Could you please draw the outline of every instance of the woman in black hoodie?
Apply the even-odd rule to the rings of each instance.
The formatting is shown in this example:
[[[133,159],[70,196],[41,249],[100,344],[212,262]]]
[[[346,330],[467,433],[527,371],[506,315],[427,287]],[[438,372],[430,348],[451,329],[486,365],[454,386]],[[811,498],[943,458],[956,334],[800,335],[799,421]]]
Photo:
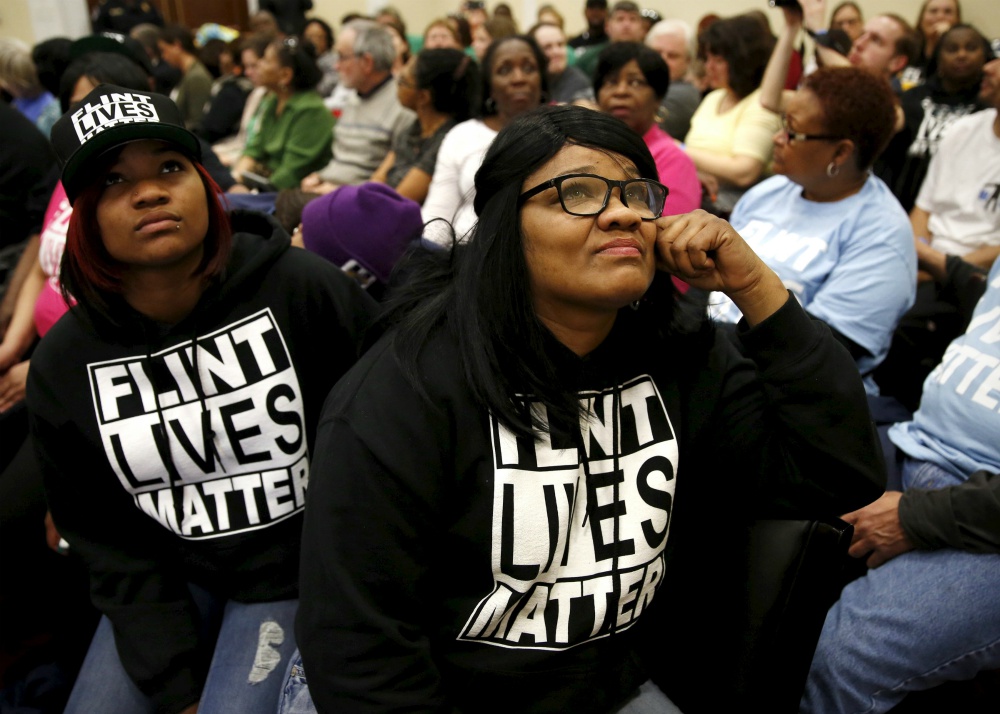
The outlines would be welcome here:
[[[90,570],[92,599],[104,617],[66,711],[91,712],[273,711],[294,638],[290,624],[296,608],[299,540],[312,444],[321,404],[329,388],[356,359],[362,331],[372,312],[372,302],[338,269],[289,246],[288,236],[267,217],[245,213],[225,214],[217,188],[200,163],[200,146],[169,98],[102,84],[55,125],[52,139],[64,164],[63,183],[73,207],[62,271],[62,286],[79,304],[52,328],[34,355],[27,389],[33,432],[55,526]]]
[[[323,410],[303,539],[302,595],[296,628],[305,668],[293,668],[294,681],[304,678],[319,712],[611,712],[635,699],[655,700],[661,711],[671,711],[649,678],[686,712],[735,710],[734,693],[714,685],[708,707],[703,686],[706,662],[726,673],[740,649],[746,579],[741,569],[745,523],[759,514],[834,515],[877,498],[884,480],[858,371],[824,324],[812,320],[728,224],[703,212],[660,218],[666,193],[643,139],[616,119],[577,107],[549,107],[518,118],[498,134],[475,177],[475,208],[479,221],[468,244],[437,256],[399,299],[398,324],[337,384]],[[698,287],[723,290],[744,307],[744,319],[732,335],[684,315],[667,271]]]

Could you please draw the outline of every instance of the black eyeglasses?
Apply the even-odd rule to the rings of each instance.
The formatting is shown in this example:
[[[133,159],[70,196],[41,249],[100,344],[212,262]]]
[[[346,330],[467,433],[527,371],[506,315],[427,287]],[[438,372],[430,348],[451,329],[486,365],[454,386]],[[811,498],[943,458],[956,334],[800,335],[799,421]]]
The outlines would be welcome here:
[[[612,180],[594,174],[576,173],[553,178],[526,191],[519,196],[518,201],[519,206],[532,197],[550,188],[556,188],[562,208],[568,214],[578,216],[592,216],[600,214],[607,206],[613,188],[619,188],[622,204],[638,214],[642,220],[650,221],[659,218],[662,214],[668,189],[665,185],[651,179],[639,178],[624,180]]]
[[[789,127],[786,115],[782,115],[781,120],[782,131],[787,142],[800,141],[816,140],[837,141],[845,138],[841,136],[822,134],[807,134],[792,131]]]

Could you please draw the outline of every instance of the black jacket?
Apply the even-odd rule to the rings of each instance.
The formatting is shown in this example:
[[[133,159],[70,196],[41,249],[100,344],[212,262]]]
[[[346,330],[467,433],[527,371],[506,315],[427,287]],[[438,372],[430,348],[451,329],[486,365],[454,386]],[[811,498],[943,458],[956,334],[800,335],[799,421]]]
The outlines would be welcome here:
[[[583,360],[552,339],[547,348],[570,387],[590,404],[595,416],[581,425],[554,425],[536,440],[514,437],[473,400],[449,326],[434,332],[418,359],[423,396],[405,379],[386,339],[368,353],[331,393],[319,429],[303,543],[302,591],[296,630],[311,693],[319,712],[448,711],[609,712],[651,674],[675,701],[686,701],[684,686],[700,688],[710,664],[701,657],[740,635],[728,626],[743,603],[739,540],[754,515],[837,515],[872,501],[885,485],[880,457],[855,364],[822,323],[811,320],[792,299],[766,322],[735,337],[709,329],[663,342],[642,329],[629,309],[621,311],[612,334]]]
[[[128,673],[162,712],[176,711],[198,700],[214,644],[201,633],[187,583],[195,583],[221,598],[253,603],[297,597],[298,552],[310,453],[321,406],[330,387],[357,359],[357,346],[375,305],[352,281],[331,265],[289,245],[288,236],[272,220],[258,214],[236,212],[233,217],[234,246],[223,277],[207,289],[191,314],[173,327],[153,323],[120,301],[105,314],[77,307],[55,325],[33,355],[28,384],[28,404],[51,511],[59,531],[89,567],[93,602],[114,624],[119,655]]]

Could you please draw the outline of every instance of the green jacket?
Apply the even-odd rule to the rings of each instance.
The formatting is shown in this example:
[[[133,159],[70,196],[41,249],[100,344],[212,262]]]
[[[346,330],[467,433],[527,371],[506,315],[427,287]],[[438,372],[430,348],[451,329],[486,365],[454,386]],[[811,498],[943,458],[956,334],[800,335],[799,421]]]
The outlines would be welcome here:
[[[276,115],[277,97],[272,94],[264,99],[259,110],[256,130],[248,141],[243,154],[263,164],[271,171],[270,180],[278,189],[296,188],[305,176],[324,167],[331,158],[334,118],[317,93],[311,90],[295,94],[287,102],[281,115]]]

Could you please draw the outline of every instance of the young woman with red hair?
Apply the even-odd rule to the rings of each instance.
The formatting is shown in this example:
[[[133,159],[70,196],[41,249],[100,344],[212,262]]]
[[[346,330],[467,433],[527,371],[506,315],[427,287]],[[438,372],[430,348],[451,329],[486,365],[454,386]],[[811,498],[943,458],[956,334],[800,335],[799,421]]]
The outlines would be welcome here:
[[[356,359],[360,337],[374,306],[354,282],[320,259],[290,248],[288,236],[269,217],[223,210],[219,189],[200,164],[200,147],[169,98],[101,84],[53,127],[53,142],[64,164],[63,183],[73,208],[61,273],[62,286],[78,303],[47,335],[33,357],[27,390],[33,432],[55,527],[89,569],[93,604],[104,614],[66,711],[167,712],[219,711],[270,712],[276,708],[287,660],[296,645],[291,622],[297,607],[299,537],[315,426],[327,390]]]

